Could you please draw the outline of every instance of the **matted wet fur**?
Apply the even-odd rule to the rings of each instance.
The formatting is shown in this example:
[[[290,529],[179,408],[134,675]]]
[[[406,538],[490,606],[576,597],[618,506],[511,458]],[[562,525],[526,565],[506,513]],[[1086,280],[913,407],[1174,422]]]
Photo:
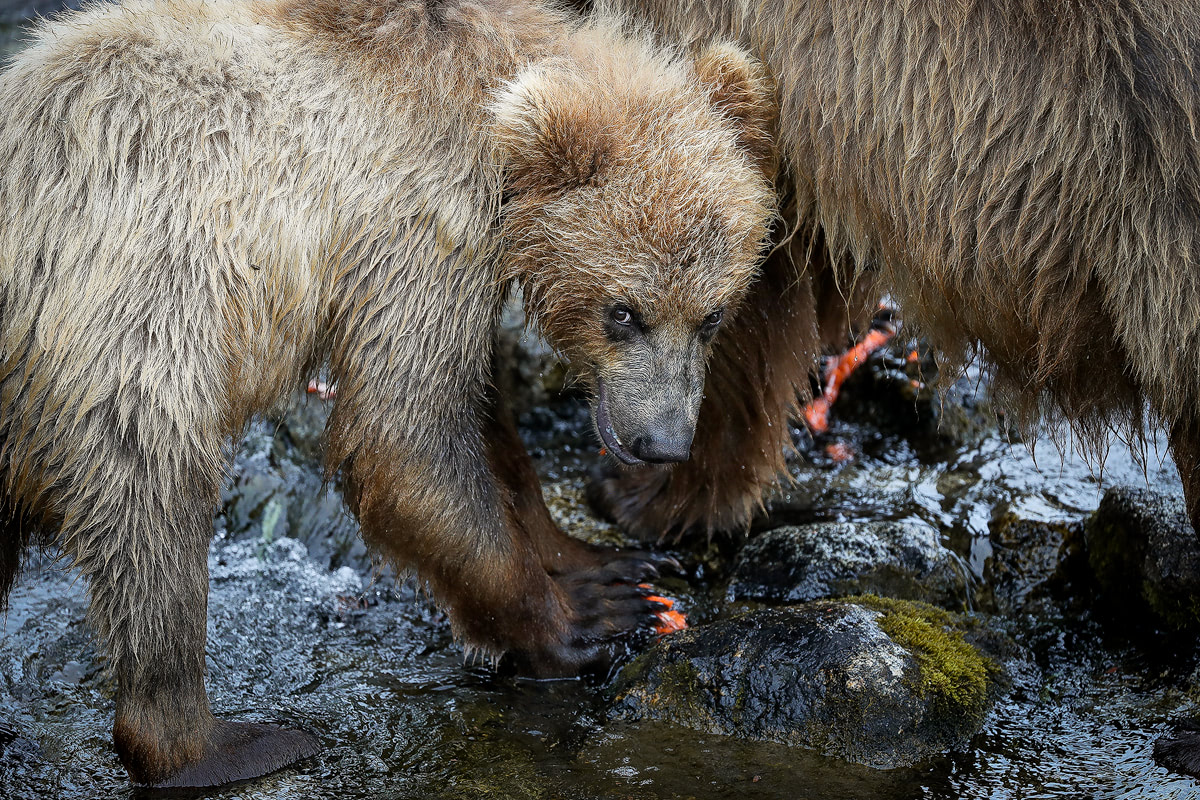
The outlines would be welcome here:
[[[208,545],[230,437],[326,363],[339,388],[327,431],[327,469],[341,470],[367,540],[398,566],[417,569],[468,648],[494,657],[509,651],[541,674],[573,673],[601,656],[606,638],[651,623],[659,606],[634,584],[656,572],[653,558],[583,547],[564,536],[548,517],[527,454],[491,388],[491,351],[501,302],[513,280],[523,285],[532,316],[592,383],[644,368],[603,333],[618,300],[663,323],[703,363],[715,308],[733,313],[755,273],[771,209],[770,86],[745,52],[720,43],[686,58],[621,33],[617,20],[580,21],[534,2],[515,0],[272,0],[265,2],[134,1],[96,7],[43,24],[0,78],[0,472],[5,526],[0,545],[0,589],[8,590],[30,533],[50,534],[89,581],[91,622],[104,638],[117,680],[115,739],[120,758],[136,781],[164,785],[209,785],[258,775],[318,750],[307,734],[214,719],[203,685]],[[600,406],[606,415],[639,426],[638,407]],[[682,403],[686,398],[649,386],[642,394]]]
[[[716,36],[734,37],[763,59],[776,79],[780,107],[779,144],[796,205],[788,220],[801,241],[820,233],[844,286],[865,271],[878,271],[878,286],[895,295],[907,318],[929,336],[951,367],[980,348],[997,368],[1000,401],[1026,423],[1047,417],[1068,422],[1093,455],[1114,431],[1136,439],[1144,425],[1143,400],[1170,430],[1193,521],[1200,515],[1200,472],[1197,467],[1200,390],[1200,147],[1195,136],[1200,119],[1200,5],[1193,0],[1066,3],[1037,0],[950,3],[884,2],[816,3],[782,0],[751,4],[733,0],[602,0],[596,7],[626,10],[651,24],[667,41],[694,47]],[[815,261],[810,270],[820,275],[828,265]]]

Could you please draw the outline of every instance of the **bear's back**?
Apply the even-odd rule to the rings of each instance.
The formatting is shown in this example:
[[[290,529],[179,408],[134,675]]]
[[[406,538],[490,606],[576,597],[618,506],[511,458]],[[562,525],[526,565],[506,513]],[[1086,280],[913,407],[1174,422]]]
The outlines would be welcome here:
[[[456,39],[426,20],[423,51],[394,15],[420,4],[396,3],[386,20],[361,19],[356,32],[380,46],[354,49],[337,26],[350,25],[341,9],[334,28],[320,28],[298,13],[298,4],[134,0],[95,7],[44,23],[0,77],[0,284],[0,351],[39,353],[39,373],[67,375],[50,393],[76,402],[78,365],[102,366],[102,395],[130,381],[120,365],[141,365],[133,382],[153,388],[167,375],[181,395],[197,382],[181,352],[208,352],[240,373],[206,375],[204,380],[236,384],[260,406],[310,357],[321,326],[336,315],[339,293],[356,293],[382,251],[412,254],[387,272],[426,305],[447,292],[440,265],[453,254],[469,254],[480,263],[458,276],[454,295],[496,292],[489,262],[500,180],[483,132],[484,97],[520,65],[516,38],[484,36],[487,26],[503,24],[493,7]],[[160,372],[149,371],[148,347],[161,349]],[[145,321],[130,337],[128,320]]]

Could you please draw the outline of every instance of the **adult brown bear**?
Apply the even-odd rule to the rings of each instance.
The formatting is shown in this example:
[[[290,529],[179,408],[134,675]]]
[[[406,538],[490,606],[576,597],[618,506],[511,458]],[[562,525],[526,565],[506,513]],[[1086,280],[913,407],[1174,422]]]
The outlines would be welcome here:
[[[342,470],[367,540],[429,583],[465,644],[493,655],[515,651],[541,673],[573,672],[596,657],[603,639],[652,622],[659,605],[633,584],[655,572],[652,560],[591,549],[563,535],[548,517],[528,456],[490,386],[490,355],[500,305],[513,279],[523,285],[530,312],[597,391],[596,415],[604,436],[633,457],[664,461],[687,453],[710,343],[754,276],[772,206],[769,90],[760,69],[738,48],[716,45],[687,60],[621,34],[616,20],[579,21],[531,0],[162,0],[132,0],[65,16],[43,26],[0,78],[0,491],[0,595],[8,594],[25,545],[53,537],[89,581],[92,622],[105,639],[117,683],[115,741],[133,779],[157,785],[210,785],[259,775],[316,750],[306,734],[214,719],[204,690],[206,553],[230,438],[324,362],[340,386],[328,428],[327,469]]]
[[[1099,446],[1113,430],[1136,438],[1148,415],[1167,428],[1193,526],[1200,532],[1200,13],[1197,0],[967,0],[943,3],[914,0],[761,0],[600,0],[595,6],[632,12],[672,43],[694,46],[716,35],[736,39],[761,58],[776,78],[780,108],[778,139],[789,185],[793,241],[816,244],[810,270],[828,276],[826,247],[846,284],[869,269],[950,361],[981,348],[996,367],[1003,404],[1029,421],[1048,414],[1069,421],[1086,445]],[[760,334],[769,324],[731,330],[712,366],[714,377],[755,363],[758,376],[783,376],[762,398],[731,381],[715,380],[701,412],[692,462],[667,471],[615,473],[598,486],[599,503],[629,528],[655,534],[692,526],[716,528],[744,525],[775,470],[793,401],[814,354],[812,334],[788,340]],[[782,305],[778,295],[755,291],[741,320],[778,314],[784,330],[815,314],[804,296]],[[767,282],[786,287],[792,264],[775,257],[766,266]],[[1200,737],[1193,737],[1189,771],[1200,775]],[[728,408],[747,433],[729,432]]]

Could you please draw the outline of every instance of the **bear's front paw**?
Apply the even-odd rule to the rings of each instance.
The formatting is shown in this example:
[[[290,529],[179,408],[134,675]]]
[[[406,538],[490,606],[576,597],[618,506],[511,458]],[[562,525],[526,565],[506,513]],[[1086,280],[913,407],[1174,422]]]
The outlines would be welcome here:
[[[638,569],[622,562],[595,569],[582,571],[559,579],[558,583],[570,599],[572,612],[570,646],[583,648],[608,642],[624,634],[653,630],[657,624],[657,614],[669,609],[664,603],[652,598],[654,590],[641,582],[657,577],[659,571],[652,563],[641,561]]]
[[[552,633],[537,645],[512,652],[511,663],[520,671],[543,677],[561,677],[587,673],[606,673],[618,658],[629,651],[629,640],[636,635],[652,633],[660,623],[659,614],[669,610],[669,606],[653,597],[654,590],[640,583],[658,576],[661,565],[674,564],[674,559],[645,560],[627,555],[602,565],[554,577],[561,599],[565,600],[564,616],[557,621]]]
[[[593,552],[592,563],[587,566],[554,576],[556,581],[565,589],[570,585],[598,584],[602,585],[640,583],[653,580],[665,574],[682,575],[684,571],[679,561],[672,556],[640,550],[628,550],[596,546]]]

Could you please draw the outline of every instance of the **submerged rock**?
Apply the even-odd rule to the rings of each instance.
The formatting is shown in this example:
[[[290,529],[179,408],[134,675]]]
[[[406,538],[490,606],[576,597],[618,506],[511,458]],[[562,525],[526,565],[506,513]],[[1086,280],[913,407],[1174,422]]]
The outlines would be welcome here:
[[[1022,519],[1009,514],[991,524],[989,541],[993,549],[983,568],[983,592],[985,606],[1003,614],[1017,613],[1033,603],[1047,598],[1054,590],[1073,577],[1077,565],[1082,561],[1083,527],[1079,522],[1050,522]]]
[[[820,601],[795,607],[755,611],[670,635],[626,667],[617,680],[612,714],[618,718],[664,720],[705,732],[807,747],[870,767],[889,768],[911,765],[939,753],[964,747],[981,726],[993,698],[998,668],[963,639],[955,616],[929,605],[867,596],[848,601]]]
[[[1164,628],[1174,630],[1200,630],[1200,543],[1190,523],[1181,497],[1138,488],[1114,487],[1108,491],[1086,526],[1088,560],[1103,597],[1117,614],[1143,624],[1147,611]]]
[[[741,549],[728,590],[730,600],[756,600],[793,603],[837,596],[868,593],[921,601],[961,610],[967,599],[967,575],[956,554],[943,546],[937,529],[918,521],[857,523],[822,523],[776,528],[754,538]]]

